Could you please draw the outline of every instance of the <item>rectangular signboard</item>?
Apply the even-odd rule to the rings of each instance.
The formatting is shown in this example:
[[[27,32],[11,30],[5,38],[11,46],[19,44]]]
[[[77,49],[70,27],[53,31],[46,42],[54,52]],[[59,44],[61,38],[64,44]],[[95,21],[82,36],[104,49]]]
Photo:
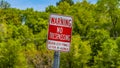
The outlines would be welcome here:
[[[72,30],[72,20],[73,22],[72,18],[73,17],[60,15],[52,14],[51,13],[49,21],[48,36],[47,45],[48,49],[57,51],[61,51],[68,52],[70,49],[71,40]]]

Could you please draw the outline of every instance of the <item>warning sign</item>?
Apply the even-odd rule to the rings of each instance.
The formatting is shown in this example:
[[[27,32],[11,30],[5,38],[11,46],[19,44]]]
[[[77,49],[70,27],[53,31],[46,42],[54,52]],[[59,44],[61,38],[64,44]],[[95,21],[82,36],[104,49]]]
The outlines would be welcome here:
[[[68,52],[70,49],[71,40],[72,28],[72,17],[59,15],[51,14],[50,16],[49,25],[48,32],[48,36],[47,45],[48,49],[53,50],[59,51],[63,51]]]

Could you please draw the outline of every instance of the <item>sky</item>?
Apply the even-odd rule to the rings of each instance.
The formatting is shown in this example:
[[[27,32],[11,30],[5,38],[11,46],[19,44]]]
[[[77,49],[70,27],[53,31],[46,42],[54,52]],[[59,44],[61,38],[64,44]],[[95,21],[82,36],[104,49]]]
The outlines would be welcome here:
[[[50,5],[54,5],[55,6],[58,1],[59,3],[59,0],[4,0],[11,4],[11,7],[14,8],[22,9],[23,10],[27,8],[34,8],[34,10],[41,11],[45,11],[45,8],[49,6]],[[88,0],[88,2],[92,3],[96,3],[97,0]],[[83,0],[73,0],[74,2],[81,1]]]

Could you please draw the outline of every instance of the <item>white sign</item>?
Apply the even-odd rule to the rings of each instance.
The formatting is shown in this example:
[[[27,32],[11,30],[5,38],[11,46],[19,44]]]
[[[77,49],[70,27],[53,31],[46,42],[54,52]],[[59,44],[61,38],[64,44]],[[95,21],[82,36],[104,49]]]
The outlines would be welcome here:
[[[70,49],[71,40],[72,30],[72,17],[59,15],[51,14],[50,17],[49,23],[48,36],[47,45],[48,49],[52,50],[61,51],[68,52]]]

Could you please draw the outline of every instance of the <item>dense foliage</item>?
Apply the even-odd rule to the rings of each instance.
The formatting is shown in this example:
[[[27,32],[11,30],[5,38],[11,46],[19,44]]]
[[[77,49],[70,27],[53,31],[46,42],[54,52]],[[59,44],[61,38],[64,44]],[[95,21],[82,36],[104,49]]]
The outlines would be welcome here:
[[[120,68],[120,10],[119,5],[120,7],[120,1],[118,0],[98,0],[97,4],[92,4],[84,0],[82,2],[72,3],[72,6],[69,2],[61,0],[57,6],[53,6],[53,5],[48,6],[44,12],[34,11],[34,9],[30,8],[29,8],[25,10],[21,10],[14,8],[8,8],[4,9],[0,8],[0,68],[52,68],[53,59],[53,55],[54,51],[52,51],[48,50],[46,46],[47,34],[49,15],[52,13],[68,15],[73,17],[74,19],[73,26],[72,39],[71,48],[70,52],[65,53],[61,51],[61,55],[60,68]]]

